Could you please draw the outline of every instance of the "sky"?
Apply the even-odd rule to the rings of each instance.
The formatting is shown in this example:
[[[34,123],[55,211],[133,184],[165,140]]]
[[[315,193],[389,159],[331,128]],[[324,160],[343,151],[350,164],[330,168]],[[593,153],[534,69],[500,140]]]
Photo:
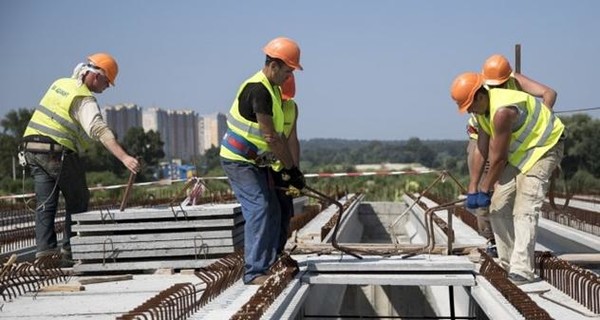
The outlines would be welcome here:
[[[371,140],[440,139],[466,139],[465,126],[468,115],[459,114],[449,92],[452,80],[464,71],[480,71],[485,58],[496,53],[506,55],[514,66],[515,44],[521,44],[522,73],[555,89],[559,93],[555,111],[599,107],[593,87],[600,73],[600,0],[477,1],[473,0],[437,1],[367,0],[230,1],[174,0],[165,1],[119,0],[90,1],[78,0],[1,0],[0,5],[0,117],[13,109],[35,107],[52,82],[58,78],[70,76],[75,65],[94,52],[108,52],[118,60],[119,70],[116,86],[96,96],[101,106],[132,102],[143,108],[157,107],[175,110],[193,110],[202,115],[218,112],[227,113],[241,83],[263,67],[264,59],[263,46],[275,37],[285,36],[296,40],[301,48],[301,62],[305,70],[296,72],[296,100],[299,107],[298,134],[301,139],[330,138]],[[600,111],[590,111],[589,116],[600,117]]]

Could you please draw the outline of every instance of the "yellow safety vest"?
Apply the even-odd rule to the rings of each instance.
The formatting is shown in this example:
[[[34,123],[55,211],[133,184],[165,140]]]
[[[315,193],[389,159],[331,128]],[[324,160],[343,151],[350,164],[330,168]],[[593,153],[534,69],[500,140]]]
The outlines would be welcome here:
[[[516,90],[520,90],[520,86],[519,86],[515,77],[511,74],[509,80],[507,80],[505,89]]]
[[[286,138],[289,138],[295,121],[296,115],[296,105],[293,99],[289,99],[282,102],[284,121],[283,133]],[[274,171],[280,172],[284,167],[283,163],[279,160],[271,165]]]
[[[471,115],[471,116],[468,121],[467,133],[470,139],[477,140],[478,136],[478,126],[477,121],[474,115]],[[515,77],[511,75],[509,79],[506,83],[506,89],[517,90],[522,89],[518,86],[517,81]]]
[[[89,141],[87,135],[83,129],[78,123],[74,121],[70,115],[70,110],[73,100],[77,97],[84,97],[93,96],[92,92],[83,84],[78,87],[77,79],[67,78],[63,78],[54,82],[41,100],[40,104],[34,113],[24,133],[24,137],[32,135],[40,135],[48,137],[67,148],[73,151],[82,152],[89,146]]]
[[[285,136],[285,137],[289,137],[291,133],[295,121],[296,115],[296,105],[295,100],[291,99],[289,100],[285,100],[282,105],[284,118],[284,125],[283,132]]]
[[[524,121],[518,127],[513,129],[511,137],[509,149],[508,162],[519,169],[522,173],[526,173],[543,155],[559,141],[565,128],[560,119],[546,106],[532,96],[521,91],[504,89],[489,89],[490,105],[489,115],[477,115],[477,119],[481,129],[485,131],[493,139],[495,130],[492,119],[500,108],[510,106],[518,107],[520,111],[525,113]]]
[[[258,122],[253,122],[246,119],[239,113],[239,101],[240,95],[248,83],[262,83],[271,95],[272,105],[273,123],[276,133],[283,134],[284,118],[282,108],[281,92],[279,86],[272,86],[267,78],[261,70],[253,76],[245,81],[240,87],[228,115],[227,120],[228,129],[256,147],[258,155],[270,151],[270,147],[264,138],[260,129]],[[223,142],[220,148],[220,156],[226,159],[237,161],[249,162],[254,164],[255,161],[228,148]]]

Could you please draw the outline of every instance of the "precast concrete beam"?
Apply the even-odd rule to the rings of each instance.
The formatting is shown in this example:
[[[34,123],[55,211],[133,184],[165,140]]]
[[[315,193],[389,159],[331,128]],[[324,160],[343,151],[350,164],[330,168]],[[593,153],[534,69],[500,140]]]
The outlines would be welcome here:
[[[342,285],[381,285],[404,286],[473,286],[476,284],[474,274],[466,272],[457,274],[445,273],[422,273],[418,272],[404,273],[385,273],[381,274],[365,272],[359,273],[338,273],[334,274],[330,273],[308,274],[303,277],[301,281],[311,284]]]

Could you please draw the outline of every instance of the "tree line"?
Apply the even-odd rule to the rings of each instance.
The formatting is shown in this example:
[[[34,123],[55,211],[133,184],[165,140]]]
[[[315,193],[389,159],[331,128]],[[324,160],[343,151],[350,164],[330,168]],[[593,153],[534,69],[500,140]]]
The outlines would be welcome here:
[[[319,139],[301,140],[301,167],[304,172],[325,172],[354,171],[354,165],[361,164],[402,163],[418,163],[429,168],[447,170],[465,180],[468,174],[466,159],[467,140],[422,140],[417,137],[412,137],[407,140],[393,141],[330,139]],[[567,138],[565,142],[565,156],[561,164],[563,185],[576,192],[600,192],[600,129],[600,121],[585,114],[576,114],[568,117],[561,117],[567,128]],[[25,129],[34,110],[24,108],[9,111],[0,121],[0,194],[28,192],[32,192],[32,183],[28,176],[28,172],[24,172],[17,163],[16,156]],[[159,162],[164,160],[163,143],[158,132],[150,131],[146,132],[140,127],[133,127],[123,136],[118,139],[129,153],[140,157],[144,165],[144,170],[137,176],[137,181],[149,181],[157,178],[156,172]],[[128,174],[122,164],[97,142],[83,156],[88,172],[89,185],[122,183]],[[183,161],[196,165],[200,176],[216,176],[224,174],[219,164],[219,147],[213,147],[204,154]],[[388,194],[395,195],[398,191],[388,190]],[[24,189],[21,181],[25,181]],[[405,180],[404,187],[409,184]]]

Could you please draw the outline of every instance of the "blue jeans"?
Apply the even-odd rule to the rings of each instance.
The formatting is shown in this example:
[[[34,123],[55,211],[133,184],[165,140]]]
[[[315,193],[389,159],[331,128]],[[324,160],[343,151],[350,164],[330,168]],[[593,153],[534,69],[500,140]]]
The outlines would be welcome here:
[[[269,169],[257,167],[249,163],[232,161],[221,158],[221,164],[228,178],[232,189],[242,209],[242,213],[245,220],[244,233],[244,247],[245,269],[243,278],[244,282],[248,283],[258,276],[266,274],[270,266],[275,262],[277,255],[277,247],[279,242],[280,224],[281,215],[276,192],[269,178]]]
[[[62,192],[65,202],[65,213],[64,232],[62,246],[64,250],[70,251],[71,225],[71,215],[77,213],[84,212],[88,210],[89,195],[84,168],[77,154],[71,153],[67,154],[57,153],[38,153],[26,152],[26,156],[34,182],[36,198],[36,221],[35,225],[36,243],[36,257],[52,252],[57,250],[57,237],[55,229],[55,220],[58,207],[59,192]]]
[[[277,247],[277,253],[279,254],[283,252],[285,245],[287,241],[290,228],[290,221],[294,214],[293,197],[286,194],[286,191],[282,190],[277,190],[277,195],[278,201],[280,208],[281,213],[280,234]],[[281,176],[281,172],[270,171],[272,172],[274,183],[276,187],[289,188],[289,183],[283,181]]]

